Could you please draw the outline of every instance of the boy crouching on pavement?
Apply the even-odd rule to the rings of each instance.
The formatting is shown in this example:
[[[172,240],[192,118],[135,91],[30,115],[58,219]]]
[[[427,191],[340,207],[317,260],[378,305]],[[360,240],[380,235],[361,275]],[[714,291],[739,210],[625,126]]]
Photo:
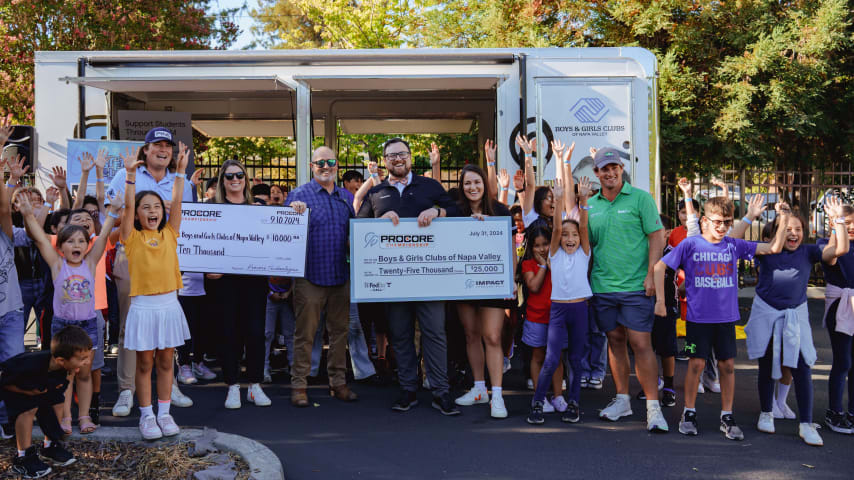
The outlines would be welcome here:
[[[717,358],[720,372],[721,401],[720,429],[729,440],[743,440],[743,433],[734,421],[732,413],[735,384],[734,375],[734,359],[737,353],[735,325],[740,318],[738,307],[738,260],[750,260],[755,255],[775,254],[781,252],[785,238],[785,229],[779,229],[772,243],[759,243],[730,238],[727,234],[733,223],[734,206],[726,197],[715,197],[705,202],[701,235],[687,238],[655,265],[654,276],[657,296],[654,314],[666,316],[664,279],[667,267],[684,270],[687,292],[686,347],[691,353],[685,380],[685,407],[679,427],[680,434],[698,435],[695,405],[701,373],[712,350]],[[781,222],[785,222],[790,212],[787,207],[777,204]]]
[[[92,344],[88,335],[81,327],[69,326],[59,331],[51,339],[51,350],[19,354],[0,364],[0,398],[4,399],[10,420],[15,426],[17,453],[12,465],[13,472],[27,478],[39,478],[51,473],[51,468],[40,459],[36,447],[32,445],[32,432],[34,419],[38,419],[39,424],[45,436],[44,444],[40,456],[57,466],[68,466],[77,460],[63,445],[61,441],[64,437],[58,418],[63,406],[64,394],[69,382],[68,376],[88,366]]]

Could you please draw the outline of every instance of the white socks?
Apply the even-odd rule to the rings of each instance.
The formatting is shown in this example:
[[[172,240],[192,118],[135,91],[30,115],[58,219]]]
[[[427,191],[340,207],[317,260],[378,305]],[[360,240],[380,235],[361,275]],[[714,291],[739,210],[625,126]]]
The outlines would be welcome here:
[[[731,415],[732,413],[732,411],[726,411],[722,410],[720,414],[720,416],[721,418],[726,415]]]
[[[791,385],[791,384],[787,385],[777,381],[777,394],[775,399],[778,406],[781,410],[785,409],[787,398]]]
[[[646,406],[647,410],[649,410],[654,408],[656,409],[660,409],[660,404],[658,400],[646,400]]]
[[[158,400],[158,407],[157,418],[161,418],[166,415],[170,415],[169,414],[171,403],[169,400],[165,401]]]
[[[150,405],[146,407],[141,406],[139,407],[140,411],[140,420],[148,416],[154,416],[153,409],[154,408]]]
[[[616,398],[619,400],[623,401],[630,402],[630,398],[631,398],[629,394],[616,394]]]
[[[502,387],[497,387],[493,386],[492,389],[492,396],[493,398],[497,397],[501,398],[502,396]]]
[[[481,380],[483,381],[474,381],[474,385],[473,389],[481,391],[486,391],[485,380]]]

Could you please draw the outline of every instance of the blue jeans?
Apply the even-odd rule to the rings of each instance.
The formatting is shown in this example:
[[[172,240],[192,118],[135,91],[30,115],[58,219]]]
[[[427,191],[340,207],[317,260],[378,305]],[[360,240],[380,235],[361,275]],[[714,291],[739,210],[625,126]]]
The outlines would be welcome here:
[[[605,334],[599,330],[591,305],[588,309],[588,326],[587,339],[581,361],[580,372],[580,376],[584,378],[594,378],[602,380],[606,376],[607,358],[607,338]]]
[[[570,376],[568,399],[578,403],[580,395],[580,382],[581,376],[577,374],[581,369],[581,360],[587,336],[588,326],[588,311],[587,302],[569,303],[562,303],[552,302],[548,330],[548,336],[545,359],[539,377],[533,401],[545,402],[546,391],[551,387],[551,380],[561,360],[562,347],[566,343],[569,362],[573,375]]]
[[[348,344],[351,362],[355,380],[361,380],[376,374],[375,368],[371,360],[370,355],[362,328],[358,311],[358,305],[351,302],[349,313]]]
[[[266,372],[270,367],[270,353],[277,326],[282,335],[285,339],[285,344],[287,348],[287,357],[290,365],[293,359],[293,338],[295,326],[295,319],[293,311],[288,301],[278,302],[274,302],[268,298],[266,308],[265,335],[265,361],[264,366]]]
[[[14,356],[24,352],[24,339],[26,326],[23,311],[19,309],[7,313],[0,318],[0,362],[5,361]],[[5,406],[0,400],[0,423],[8,423],[8,418]]]
[[[270,315],[280,315],[280,332],[283,337],[287,352],[288,365],[293,365],[295,321],[295,317],[289,303],[283,302],[278,304],[268,301],[267,306],[267,319],[268,325],[271,320]],[[322,357],[323,337],[323,333],[325,330],[325,312],[321,317],[321,321],[313,343],[311,358],[310,376],[314,377],[318,375],[320,361]],[[285,309],[291,313],[289,315],[280,311]],[[264,365],[269,367],[269,361]],[[271,303],[274,307],[271,312]]]
[[[34,310],[36,321],[38,322],[45,305],[46,278],[41,278],[25,279],[19,280],[23,304],[23,314],[25,321],[29,319],[30,311]],[[45,332],[39,331],[40,336],[45,336]],[[50,339],[50,334],[46,336]]]

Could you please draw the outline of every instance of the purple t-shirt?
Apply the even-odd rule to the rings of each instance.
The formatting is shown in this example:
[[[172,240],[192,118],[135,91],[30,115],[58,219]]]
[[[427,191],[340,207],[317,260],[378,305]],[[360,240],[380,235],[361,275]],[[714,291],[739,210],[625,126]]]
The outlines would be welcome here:
[[[756,288],[756,294],[764,301],[776,309],[781,310],[796,307],[807,301],[806,291],[813,264],[821,261],[822,250],[818,245],[808,244],[802,244],[794,251],[784,250],[778,254],[757,257],[758,273],[758,284]]]
[[[757,243],[726,237],[719,243],[710,243],[701,236],[693,236],[685,239],[672,251],[663,257],[662,261],[673,270],[684,269],[687,303],[687,320],[696,323],[725,323],[739,320],[737,288],[738,290],[738,274],[737,263],[739,259],[748,260],[754,256]]]

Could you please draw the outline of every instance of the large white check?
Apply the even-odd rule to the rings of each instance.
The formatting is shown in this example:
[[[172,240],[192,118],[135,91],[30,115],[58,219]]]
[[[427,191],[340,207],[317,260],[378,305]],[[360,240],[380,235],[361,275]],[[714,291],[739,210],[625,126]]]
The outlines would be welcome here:
[[[429,227],[420,228],[415,218],[402,219],[396,227],[387,219],[355,219],[350,221],[351,302],[446,300],[506,298],[513,296],[514,283],[510,217],[488,217],[482,221],[470,218],[436,218]]]
[[[307,235],[309,212],[299,215],[291,207],[199,203],[183,203],[182,208],[182,221],[178,244],[179,263],[181,271],[213,273],[276,276],[304,277],[306,262]]]

